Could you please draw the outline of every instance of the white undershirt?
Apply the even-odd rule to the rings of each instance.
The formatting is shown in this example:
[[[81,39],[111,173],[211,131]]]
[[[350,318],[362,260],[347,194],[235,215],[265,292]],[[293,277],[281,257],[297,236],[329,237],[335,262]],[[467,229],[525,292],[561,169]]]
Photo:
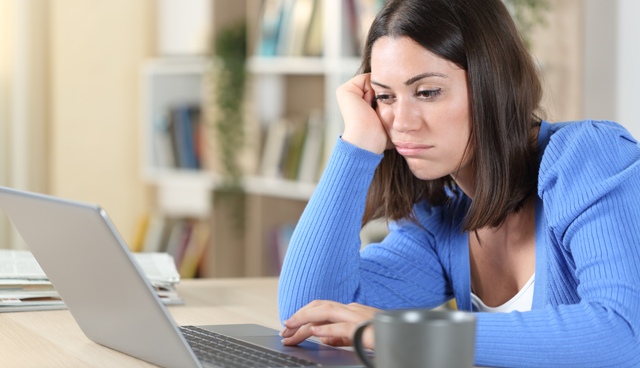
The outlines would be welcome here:
[[[527,283],[523,287],[515,296],[501,306],[495,307],[489,307],[484,304],[480,298],[476,296],[473,292],[471,293],[472,303],[474,305],[478,312],[499,313],[499,312],[506,313],[517,311],[521,312],[530,311],[532,306],[534,286],[535,272]]]

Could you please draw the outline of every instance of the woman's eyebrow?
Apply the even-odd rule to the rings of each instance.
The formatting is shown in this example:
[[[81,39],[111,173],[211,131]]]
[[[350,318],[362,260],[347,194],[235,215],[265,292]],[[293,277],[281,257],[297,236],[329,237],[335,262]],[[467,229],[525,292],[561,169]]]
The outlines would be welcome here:
[[[403,83],[407,86],[408,86],[422,79],[432,77],[436,77],[447,78],[447,76],[443,74],[434,72],[428,72],[413,77]],[[377,85],[383,88],[390,89],[392,88],[390,87],[380,83],[373,80],[372,79],[369,83]]]
[[[371,80],[370,83],[373,84],[377,85],[383,88],[390,89],[391,89],[390,87],[382,84],[378,82]]]
[[[447,76],[446,75],[434,72],[428,72],[416,76],[411,78],[404,82],[405,85],[408,86],[422,79],[430,77],[436,77],[447,78]]]

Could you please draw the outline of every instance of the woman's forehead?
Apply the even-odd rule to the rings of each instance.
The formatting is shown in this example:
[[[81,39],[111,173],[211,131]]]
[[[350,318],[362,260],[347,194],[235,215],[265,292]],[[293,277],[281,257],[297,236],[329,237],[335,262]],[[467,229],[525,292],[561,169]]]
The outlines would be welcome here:
[[[384,36],[377,40],[372,47],[371,60],[371,71],[372,79],[380,79],[391,78],[395,80],[399,79],[404,82],[419,74],[430,73],[436,77],[449,77],[457,73],[465,71],[454,63],[439,56],[426,49],[410,38],[405,36],[399,37],[394,37]]]

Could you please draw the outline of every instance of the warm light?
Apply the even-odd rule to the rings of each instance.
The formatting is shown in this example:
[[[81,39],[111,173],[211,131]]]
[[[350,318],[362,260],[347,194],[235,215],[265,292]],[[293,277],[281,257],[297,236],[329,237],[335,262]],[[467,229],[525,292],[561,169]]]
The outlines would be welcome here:
[[[0,92],[1,98],[6,99],[7,84],[8,82],[11,66],[10,50],[12,45],[11,44],[12,17],[10,16],[12,8],[12,0],[0,0],[0,90],[3,92]],[[5,106],[6,101],[0,102],[0,106]]]

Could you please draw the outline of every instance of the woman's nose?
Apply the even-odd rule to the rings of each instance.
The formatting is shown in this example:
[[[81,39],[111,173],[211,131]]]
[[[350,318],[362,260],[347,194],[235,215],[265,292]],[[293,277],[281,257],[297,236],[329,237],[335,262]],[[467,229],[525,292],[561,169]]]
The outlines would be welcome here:
[[[418,130],[420,127],[420,117],[418,109],[414,106],[410,100],[405,98],[406,99],[398,99],[394,105],[394,113],[393,124],[392,126],[395,131],[402,133]]]

